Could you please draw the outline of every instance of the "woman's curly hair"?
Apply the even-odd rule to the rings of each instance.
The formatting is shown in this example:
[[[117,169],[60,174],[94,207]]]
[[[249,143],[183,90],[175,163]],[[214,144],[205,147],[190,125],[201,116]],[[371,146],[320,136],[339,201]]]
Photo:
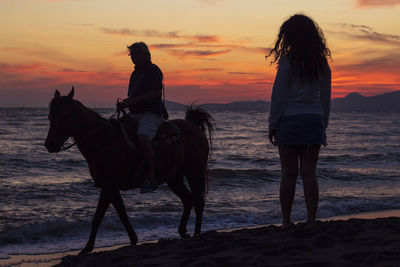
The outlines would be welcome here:
[[[327,59],[331,57],[331,52],[327,47],[324,35],[320,27],[310,18],[301,14],[295,14],[283,23],[281,27],[276,41],[274,46],[266,57],[267,58],[273,54],[274,57],[272,63],[279,62],[283,56],[287,56],[292,66],[292,71],[294,75],[299,75],[301,79],[310,82],[318,79],[320,73],[326,72]]]

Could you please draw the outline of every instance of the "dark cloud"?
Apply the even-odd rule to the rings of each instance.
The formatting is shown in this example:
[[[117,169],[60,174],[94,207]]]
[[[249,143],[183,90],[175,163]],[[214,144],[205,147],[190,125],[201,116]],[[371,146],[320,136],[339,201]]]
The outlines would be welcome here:
[[[190,57],[208,57],[226,54],[232,51],[230,49],[226,50],[220,50],[216,51],[210,50],[182,50],[172,49],[167,52],[174,56],[181,58]]]
[[[269,81],[263,81],[259,82],[255,81],[257,82],[252,82],[249,84],[260,85],[271,85],[271,87],[274,83],[275,82]]]
[[[178,31],[162,32],[154,30],[140,30],[125,28],[116,29],[110,28],[101,28],[101,31],[107,34],[118,35],[127,35],[160,38],[187,41],[183,43],[161,43],[148,45],[151,50],[163,50],[170,55],[181,58],[186,57],[209,57],[224,54],[231,52],[233,50],[241,50],[246,52],[262,54],[265,55],[268,51],[268,49],[264,47],[253,47],[245,44],[251,41],[247,39],[243,39],[236,41],[222,40],[221,36],[213,35],[203,35],[199,34],[195,35],[186,35],[182,34]],[[125,56],[125,52],[118,52],[113,56]]]
[[[379,43],[387,44],[391,45],[400,46],[400,35],[396,35],[390,34],[379,33],[375,31],[370,27],[366,25],[359,25],[344,23],[338,23],[336,24],[331,24],[335,27],[340,28],[340,30],[333,30],[327,31],[333,34],[338,34],[350,38],[358,40],[369,41]]]
[[[164,50],[171,55],[179,57],[188,56],[191,54],[201,56],[208,56],[221,54],[230,52],[233,50],[242,50],[248,52],[261,54],[265,55],[268,49],[260,47],[255,47],[225,43],[199,43],[189,42],[191,43],[177,44],[164,43],[160,44],[154,44],[150,45],[150,49],[157,49]],[[190,51],[185,51],[184,48],[190,49]]]
[[[257,75],[257,73],[245,72],[229,72],[229,74],[242,75]]]
[[[145,37],[161,38],[176,39],[184,39],[191,40],[204,43],[210,43],[217,42],[221,39],[217,36],[213,35],[183,35],[178,31],[162,32],[154,30],[140,30],[125,28],[120,29],[106,28],[101,28],[101,31],[107,34],[116,35],[140,36]]]
[[[337,24],[332,24],[343,28],[351,29],[356,30],[358,30],[364,32],[371,32],[373,31],[371,27],[366,25],[362,25],[346,23],[335,23]]]
[[[211,43],[218,42],[219,41],[219,37],[215,36],[201,35],[196,35],[190,38],[197,40],[199,42],[207,43]]]
[[[203,45],[196,43],[173,44],[167,43],[162,43],[160,44],[155,44],[149,45],[150,50],[163,50],[167,53],[175,57],[181,58],[192,57],[210,57],[229,53],[232,50],[223,45]],[[127,52],[120,52],[114,55],[117,56],[125,56]]]
[[[400,4],[400,0],[357,0],[357,6],[360,7],[369,7],[386,6],[394,6]]]
[[[83,70],[79,70],[71,68],[63,68],[62,67],[61,72],[72,73],[88,73],[88,71]]]
[[[193,44],[187,43],[185,44],[153,44],[149,46],[150,48],[159,49],[172,49],[188,47],[193,47]]]
[[[195,71],[208,72],[215,72],[223,70],[222,68],[202,68],[200,69],[195,69]]]

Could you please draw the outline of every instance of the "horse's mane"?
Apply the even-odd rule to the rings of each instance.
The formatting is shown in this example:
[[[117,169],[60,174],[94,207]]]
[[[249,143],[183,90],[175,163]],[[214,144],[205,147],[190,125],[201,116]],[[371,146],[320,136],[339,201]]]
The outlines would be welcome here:
[[[73,99],[73,101],[90,114],[94,116],[97,116],[103,119],[107,119],[105,118],[96,111],[96,109],[87,107],[80,102],[80,101]]]
[[[67,96],[63,96],[59,98],[53,98],[49,105],[49,111],[51,115],[54,106],[58,104],[57,101],[58,102],[65,101],[72,101],[70,102],[76,105],[83,110],[88,114],[91,116],[100,118],[104,120],[106,119],[102,116],[94,109],[87,107],[79,101],[78,100],[72,99]]]

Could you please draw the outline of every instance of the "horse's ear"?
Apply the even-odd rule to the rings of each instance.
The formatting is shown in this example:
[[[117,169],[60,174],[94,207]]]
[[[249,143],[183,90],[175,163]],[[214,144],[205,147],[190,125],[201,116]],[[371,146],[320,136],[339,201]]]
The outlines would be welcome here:
[[[56,98],[58,98],[62,95],[60,93],[56,88],[54,96]]]
[[[72,85],[72,88],[69,94],[68,93],[68,97],[72,99],[74,95],[74,88]]]

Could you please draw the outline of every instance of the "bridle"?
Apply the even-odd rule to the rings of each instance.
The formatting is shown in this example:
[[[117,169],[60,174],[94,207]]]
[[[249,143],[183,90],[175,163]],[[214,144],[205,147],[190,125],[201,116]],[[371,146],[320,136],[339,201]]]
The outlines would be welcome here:
[[[123,109],[118,109],[117,112],[116,112],[110,116],[106,123],[105,123],[101,126],[90,133],[79,140],[79,142],[83,142],[82,141],[87,139],[88,138],[101,130],[111,122],[111,120],[117,117],[119,120],[121,111],[122,111],[123,115],[126,115],[126,111]],[[70,145],[64,146],[64,144],[61,146],[60,151],[65,151],[74,146],[77,145],[78,141],[76,141]],[[117,99],[117,103],[121,103],[121,99]]]
[[[111,122],[111,120],[117,116],[117,120],[119,118],[120,112],[119,110],[118,112],[116,112],[112,115],[109,118],[105,124],[104,122],[104,124],[93,131],[79,140],[79,142],[81,142],[85,140],[95,134],[101,130]],[[77,145],[78,141],[75,141],[75,142],[67,146],[64,146],[64,144],[61,146],[60,151],[64,151],[67,150],[72,147],[76,145]]]

